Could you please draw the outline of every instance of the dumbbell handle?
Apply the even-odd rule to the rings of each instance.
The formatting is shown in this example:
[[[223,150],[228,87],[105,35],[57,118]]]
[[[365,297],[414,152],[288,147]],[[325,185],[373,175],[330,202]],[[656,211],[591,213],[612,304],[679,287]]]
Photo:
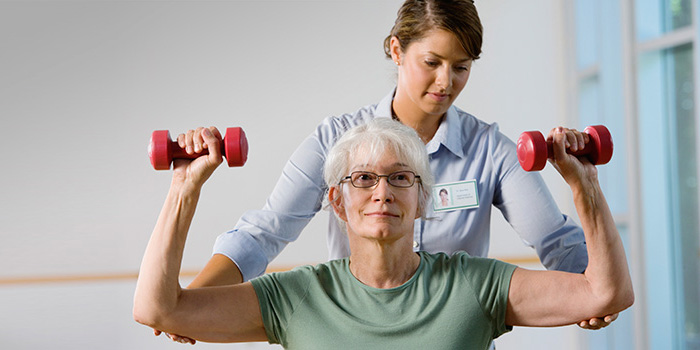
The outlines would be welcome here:
[[[157,130],[152,133],[149,145],[149,156],[151,163],[156,170],[168,170],[173,159],[194,159],[210,153],[207,149],[203,149],[200,153],[188,154],[185,149],[180,147],[177,141],[172,141],[168,130]],[[226,133],[221,144],[221,152],[226,158],[229,167],[244,165],[247,159],[248,145],[245,134],[241,128],[237,127],[226,128]]]
[[[546,164],[547,158],[553,158],[553,146],[551,141],[546,141],[543,135],[537,131],[529,131],[521,134],[517,144],[517,153],[520,164],[527,171],[535,171],[542,170]],[[611,135],[608,129],[602,125],[588,126],[583,132],[589,134],[589,142],[585,144],[584,148],[574,151],[567,149],[567,153],[577,156],[587,156],[592,163],[596,165],[605,164],[609,162],[612,156],[613,150],[613,144]]]

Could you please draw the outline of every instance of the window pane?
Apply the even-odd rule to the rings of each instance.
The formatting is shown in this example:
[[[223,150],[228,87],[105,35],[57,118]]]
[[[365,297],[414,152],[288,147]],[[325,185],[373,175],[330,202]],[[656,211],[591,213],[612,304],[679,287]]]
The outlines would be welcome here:
[[[670,31],[691,25],[692,21],[692,9],[690,0],[664,0],[664,7],[665,13],[664,17],[665,21],[665,30]]]
[[[674,30],[692,25],[692,7],[691,0],[636,0],[635,5],[637,32],[637,37],[639,41],[643,41],[656,38]]]
[[[600,29],[599,20],[600,21],[598,0],[575,0],[575,21],[576,49],[577,69],[583,70],[598,64],[599,34]]]
[[[700,349],[700,271],[698,259],[700,231],[698,225],[698,197],[696,131],[694,93],[692,46],[688,44],[667,51],[668,77],[670,115],[674,117],[673,129],[674,133],[670,139],[674,143],[671,150],[676,152],[671,176],[675,179],[673,187],[676,217],[676,228],[679,239],[676,248],[679,272],[678,291],[683,296],[685,317],[685,330],[688,349]]]
[[[698,258],[700,240],[697,169],[697,124],[696,120],[693,46],[688,44],[661,51],[651,51],[639,56],[638,103],[640,139],[639,153],[644,235],[644,253],[646,257],[647,307],[649,321],[650,349],[700,349],[700,268]]]
[[[643,249],[645,277],[645,304],[641,306],[645,309],[648,316],[646,336],[649,340],[648,349],[679,349],[679,336],[676,334],[680,317],[678,313],[680,300],[676,296],[674,285],[674,273],[676,266],[674,256],[671,207],[672,205],[669,173],[670,165],[669,117],[666,106],[667,94],[663,52],[658,51],[643,52],[638,58],[638,95],[637,102],[639,138],[637,156],[639,164],[640,197]]]

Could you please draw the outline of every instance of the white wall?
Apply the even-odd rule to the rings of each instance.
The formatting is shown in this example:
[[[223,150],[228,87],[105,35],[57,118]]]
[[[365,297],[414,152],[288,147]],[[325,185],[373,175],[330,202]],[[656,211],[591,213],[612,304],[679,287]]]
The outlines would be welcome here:
[[[135,273],[169,183],[169,172],[152,171],[145,151],[152,129],[169,129],[174,135],[194,126],[243,126],[250,143],[249,161],[243,168],[220,168],[206,186],[185,252],[183,270],[199,270],[208,259],[215,236],[233,226],[243,210],[262,206],[289,155],[322,118],[377,102],[394,86],[393,64],[383,58],[382,42],[391,27],[401,1],[32,1],[0,2],[0,110],[4,163],[0,176],[0,334],[8,348],[102,349],[171,348],[177,345],[152,337],[147,329],[132,322],[130,312],[134,279],[61,283],[9,283],[10,279]],[[524,130],[544,130],[566,121],[565,36],[559,0],[494,0],[477,2],[485,29],[484,53],[474,66],[471,81],[455,104],[485,120],[499,123],[503,131],[514,139]],[[273,264],[283,266],[326,260],[325,212]],[[531,330],[517,330],[499,341],[499,349],[520,348],[530,343],[538,349],[559,348],[563,341],[575,339],[574,330],[546,330],[547,344]],[[533,256],[495,212],[492,255],[507,257]],[[564,211],[570,210],[566,188],[550,169],[543,173]],[[254,348],[248,344],[226,348]]]

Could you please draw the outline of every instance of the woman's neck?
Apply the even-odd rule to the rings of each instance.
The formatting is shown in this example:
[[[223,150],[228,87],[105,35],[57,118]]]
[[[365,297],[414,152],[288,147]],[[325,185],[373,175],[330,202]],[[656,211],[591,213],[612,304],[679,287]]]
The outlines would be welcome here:
[[[351,242],[350,271],[356,278],[364,284],[376,288],[385,289],[397,287],[408,281],[415,273],[420,263],[420,256],[412,250],[412,242],[406,242],[398,241],[387,244],[362,239],[364,242]]]
[[[444,115],[439,116],[427,114],[411,103],[408,103],[397,94],[392,103],[392,115],[394,119],[398,119],[401,123],[415,129],[422,141],[426,144],[433,138],[444,116]]]

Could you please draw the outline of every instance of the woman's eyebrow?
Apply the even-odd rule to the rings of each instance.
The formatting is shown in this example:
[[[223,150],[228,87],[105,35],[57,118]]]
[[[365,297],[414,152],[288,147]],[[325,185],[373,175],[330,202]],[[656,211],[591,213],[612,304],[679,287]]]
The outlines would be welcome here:
[[[434,56],[440,59],[446,59],[445,57],[441,55],[431,51],[428,51],[429,54]],[[466,57],[462,59],[455,61],[458,63],[463,63],[467,62],[472,61],[472,59],[468,57]]]

